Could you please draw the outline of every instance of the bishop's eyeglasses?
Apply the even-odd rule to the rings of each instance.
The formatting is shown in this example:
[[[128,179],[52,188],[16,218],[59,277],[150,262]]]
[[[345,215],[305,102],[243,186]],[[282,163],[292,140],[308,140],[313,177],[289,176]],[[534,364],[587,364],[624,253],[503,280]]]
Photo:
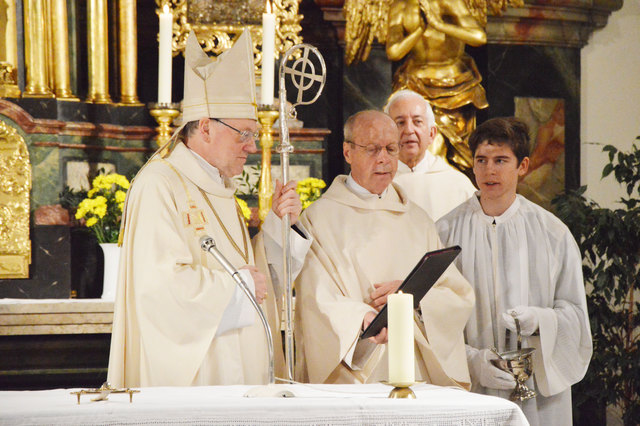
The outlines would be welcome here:
[[[240,136],[242,143],[255,142],[259,140],[259,132],[253,132],[246,130],[240,130],[232,126],[217,118],[210,118],[216,121],[238,133]]]
[[[384,148],[389,156],[395,157],[399,155],[399,144],[393,143],[387,145],[383,147],[383,146],[375,144],[361,145],[351,141],[346,140],[346,142],[357,147],[363,148],[367,154],[372,157],[377,156]]]

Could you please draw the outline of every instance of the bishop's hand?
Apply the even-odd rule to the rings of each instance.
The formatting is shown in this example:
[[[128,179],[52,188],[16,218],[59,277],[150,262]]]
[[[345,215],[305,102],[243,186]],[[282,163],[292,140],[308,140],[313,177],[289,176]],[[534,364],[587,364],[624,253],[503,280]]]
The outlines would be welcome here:
[[[261,272],[253,265],[247,265],[240,268],[241,269],[246,269],[251,275],[253,279],[255,288],[255,297],[260,305],[266,299],[267,295],[267,287],[266,276]]]
[[[277,216],[281,219],[287,214],[289,214],[290,220],[290,224],[293,225],[297,222],[302,210],[302,205],[299,196],[296,191],[297,181],[289,181],[284,187],[279,180],[276,180],[276,186],[272,200],[272,209]]]

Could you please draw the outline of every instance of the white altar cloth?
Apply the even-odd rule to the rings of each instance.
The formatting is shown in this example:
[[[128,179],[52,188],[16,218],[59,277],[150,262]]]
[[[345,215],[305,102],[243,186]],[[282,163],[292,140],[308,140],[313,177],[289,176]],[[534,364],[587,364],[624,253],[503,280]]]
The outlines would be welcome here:
[[[500,398],[470,393],[457,389],[421,384],[412,387],[418,399],[387,399],[391,387],[380,384],[360,385],[312,385],[299,384],[286,386],[295,393],[296,398],[246,398],[242,395],[253,386],[167,387],[142,388],[140,393],[135,393],[131,404],[127,394],[111,394],[108,401],[91,402],[94,395],[83,395],[79,406],[76,396],[69,393],[75,389],[60,389],[41,391],[0,391],[0,425],[28,425],[39,424],[56,425],[89,424],[94,425],[155,424],[300,425],[313,424],[366,425],[417,424],[440,425],[529,425],[517,404]]]

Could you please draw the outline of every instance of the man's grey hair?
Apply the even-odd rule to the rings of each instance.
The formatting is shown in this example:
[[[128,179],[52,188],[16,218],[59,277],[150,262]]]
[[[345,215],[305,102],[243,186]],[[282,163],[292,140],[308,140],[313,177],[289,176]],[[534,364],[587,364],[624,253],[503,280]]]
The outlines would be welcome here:
[[[427,123],[430,128],[435,125],[435,117],[431,106],[427,100],[423,96],[416,92],[412,90],[408,89],[402,89],[392,94],[384,107],[384,112],[388,114],[391,107],[395,102],[400,100],[405,99],[413,98],[418,99],[424,103],[425,107],[425,115]]]
[[[185,139],[187,138],[193,133],[197,130],[199,124],[199,120],[195,120],[187,123],[182,130],[182,134]]]

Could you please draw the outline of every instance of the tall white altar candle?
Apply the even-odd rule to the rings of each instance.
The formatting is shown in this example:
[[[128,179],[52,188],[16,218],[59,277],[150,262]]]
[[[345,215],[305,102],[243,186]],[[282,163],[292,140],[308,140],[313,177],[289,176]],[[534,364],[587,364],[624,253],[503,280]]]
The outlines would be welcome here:
[[[163,10],[159,15],[159,54],[158,77],[158,103],[171,103],[172,79],[172,34],[173,16],[170,7],[165,4]]]
[[[389,384],[411,384],[415,382],[414,352],[413,295],[400,293],[388,295],[387,305],[388,313],[388,342]]]
[[[261,103],[265,105],[269,105],[273,104],[274,94],[274,67],[275,45],[275,31],[276,17],[271,8],[271,2],[268,0],[266,1],[265,12],[262,16],[262,62]]]

